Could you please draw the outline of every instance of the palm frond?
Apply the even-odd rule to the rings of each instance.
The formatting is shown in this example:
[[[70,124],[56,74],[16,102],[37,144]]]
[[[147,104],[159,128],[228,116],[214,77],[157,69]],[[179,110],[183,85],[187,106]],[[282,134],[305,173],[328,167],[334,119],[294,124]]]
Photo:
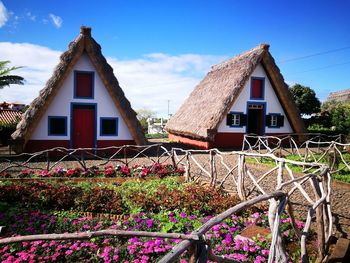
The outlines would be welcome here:
[[[7,86],[9,86],[11,84],[16,84],[23,85],[24,83],[24,78],[19,76],[13,75],[6,75],[8,76],[4,76],[0,77],[0,88]]]

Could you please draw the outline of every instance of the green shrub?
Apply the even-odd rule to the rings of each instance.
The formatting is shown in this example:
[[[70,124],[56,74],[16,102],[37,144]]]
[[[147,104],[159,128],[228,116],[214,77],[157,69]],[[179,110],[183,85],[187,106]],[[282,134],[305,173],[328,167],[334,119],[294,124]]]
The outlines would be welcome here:
[[[9,124],[1,123],[0,124],[0,144],[7,146],[8,144],[8,140],[11,139],[11,135],[16,129],[17,122]]]

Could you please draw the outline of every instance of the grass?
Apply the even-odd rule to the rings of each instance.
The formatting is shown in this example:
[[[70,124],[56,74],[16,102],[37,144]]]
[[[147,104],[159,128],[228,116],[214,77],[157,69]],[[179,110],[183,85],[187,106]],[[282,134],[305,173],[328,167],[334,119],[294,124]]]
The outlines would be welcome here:
[[[144,136],[148,139],[158,139],[167,138],[168,136],[168,134],[166,133],[158,133],[156,134],[147,134]]]
[[[339,161],[338,168],[335,170],[340,170],[339,172],[335,173],[332,174],[332,178],[337,181],[341,181],[343,182],[350,183],[350,172],[347,168],[345,164],[340,160]],[[258,158],[259,162],[264,165],[266,165],[270,167],[276,166],[276,164],[274,160],[270,158],[266,158],[264,157],[262,158]],[[304,158],[296,154],[291,154],[284,157],[287,158],[285,159],[296,161],[304,162]],[[302,173],[304,172],[304,168],[302,166],[298,165],[288,164],[289,167],[293,172]],[[346,163],[350,163],[350,154],[346,152],[343,156],[343,157]],[[328,164],[329,161],[327,155],[319,161],[321,162],[319,163]],[[256,161],[257,162],[255,158],[250,157],[246,159],[248,163],[251,163],[256,164]],[[318,160],[323,155],[319,154],[314,154],[315,159]],[[310,155],[308,159],[306,162],[314,162],[314,160]],[[312,172],[315,169],[309,169],[308,173]]]

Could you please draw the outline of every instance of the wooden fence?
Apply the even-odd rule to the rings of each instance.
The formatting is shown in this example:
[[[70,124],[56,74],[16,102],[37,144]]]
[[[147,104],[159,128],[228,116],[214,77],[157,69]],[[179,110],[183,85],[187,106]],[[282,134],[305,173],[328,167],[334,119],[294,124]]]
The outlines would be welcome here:
[[[277,157],[269,153],[229,152],[222,152],[216,149],[206,150],[185,150],[174,148],[172,154],[175,164],[182,164],[185,168],[185,175],[187,180],[197,180],[200,178],[208,181],[211,186],[216,187],[222,187],[226,184],[225,189],[237,193],[242,202],[250,199],[255,195],[266,195],[275,191],[283,191],[286,196],[286,200],[281,200],[269,199],[269,215],[270,227],[272,234],[275,229],[275,221],[278,211],[283,210],[286,204],[288,208],[287,211],[293,225],[295,225],[295,216],[292,202],[295,196],[299,195],[299,202],[305,202],[305,207],[307,214],[304,227],[303,232],[300,236],[301,246],[301,250],[303,262],[307,262],[306,240],[312,219],[316,215],[318,243],[318,256],[319,260],[324,259],[326,252],[326,245],[332,233],[332,216],[330,202],[330,194],[331,190],[329,169],[327,165],[318,163],[300,162]],[[276,233],[277,240],[272,244],[276,246],[276,256],[275,260],[278,262],[285,262],[284,250],[280,235]],[[268,168],[256,167],[256,163],[250,162],[262,158],[266,158],[273,161]],[[296,167],[307,169],[310,172],[306,174],[295,172]],[[307,191],[307,185],[310,185]]]
[[[331,174],[338,173],[342,171],[350,172],[349,160],[346,159],[345,155],[350,153],[350,143],[343,143],[343,135],[329,136],[318,134],[305,134],[304,137],[309,137],[309,139],[301,143],[296,139],[296,135],[290,134],[292,135],[268,136],[245,135],[244,139],[243,148],[246,152],[267,153],[273,153],[279,157],[283,157],[291,154],[298,157],[305,162],[311,162],[324,163],[328,164]]]
[[[172,158],[171,157],[168,151],[160,144],[154,144],[145,146],[131,145],[126,145],[118,147],[115,146],[103,148],[87,148],[69,149],[62,147],[58,147],[34,153],[23,153],[15,155],[0,156],[0,174],[4,172],[19,171],[23,169],[40,170],[46,170],[49,172],[58,167],[65,167],[69,165],[73,167],[79,167],[86,170],[94,166],[98,166],[102,167],[111,164],[115,165],[122,164],[129,166],[139,164],[140,158],[142,158],[144,163],[150,165],[157,163],[165,163]]]
[[[61,235],[53,234],[34,236],[13,237],[1,239],[0,244],[6,244],[28,240],[63,239],[79,239],[105,235],[128,236],[169,237],[183,239],[183,241],[176,245],[160,262],[174,262],[186,249],[191,254],[191,262],[204,262],[208,259],[218,262],[238,262],[233,260],[214,255],[210,246],[210,239],[205,235],[212,227],[237,212],[242,211],[257,203],[267,201],[269,205],[268,215],[272,238],[268,262],[286,262],[286,255],[280,231],[280,217],[283,211],[287,212],[294,229],[297,230],[295,218],[294,199],[298,197],[306,212],[305,224],[302,233],[297,232],[300,240],[301,256],[302,262],[308,262],[306,243],[312,220],[316,216],[316,228],[318,243],[318,260],[320,261],[326,257],[327,243],[332,233],[332,217],[330,201],[331,186],[329,169],[327,165],[316,162],[299,162],[277,157],[273,153],[232,152],[222,152],[216,149],[208,150],[185,150],[175,147],[170,152],[160,145],[153,145],[149,146],[126,146],[113,148],[114,152],[109,158],[99,156],[94,149],[83,149],[69,150],[61,148],[55,149],[67,154],[52,163],[47,157],[46,170],[52,169],[71,157],[84,168],[89,167],[85,157],[81,157],[81,152],[91,153],[91,156],[101,161],[101,165],[105,165],[110,162],[121,162],[128,165],[134,162],[140,157],[144,157],[152,163],[160,162],[169,162],[176,166],[180,165],[184,167],[186,180],[191,181],[207,181],[210,186],[222,188],[228,191],[237,193],[242,202],[210,220],[200,228],[188,235],[176,233],[160,233],[122,232],[109,229],[95,232],[79,233],[73,233]],[[33,168],[31,161],[40,156],[50,155],[51,150],[29,155],[22,161],[9,160],[3,171],[11,168],[28,167]],[[269,166],[261,166],[255,161],[262,158],[270,160]],[[131,155],[129,147],[135,147],[135,154]],[[302,174],[300,167],[309,172]],[[41,166],[36,169],[43,169]],[[147,155],[147,151],[152,154]]]

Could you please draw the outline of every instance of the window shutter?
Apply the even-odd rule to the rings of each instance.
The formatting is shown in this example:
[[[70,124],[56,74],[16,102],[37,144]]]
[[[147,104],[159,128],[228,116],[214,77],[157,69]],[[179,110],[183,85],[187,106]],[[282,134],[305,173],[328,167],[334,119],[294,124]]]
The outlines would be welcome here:
[[[233,118],[233,114],[229,113],[228,115],[227,113],[227,117],[226,122],[227,120],[226,125],[228,126],[232,126]]]
[[[245,114],[240,114],[240,126],[246,126],[247,124],[247,115]]]
[[[271,115],[269,114],[267,115],[266,116],[265,121],[265,125],[269,127],[271,127]]]
[[[283,127],[284,125],[284,116],[283,115],[279,115],[278,117],[277,115],[277,126],[279,127]]]

